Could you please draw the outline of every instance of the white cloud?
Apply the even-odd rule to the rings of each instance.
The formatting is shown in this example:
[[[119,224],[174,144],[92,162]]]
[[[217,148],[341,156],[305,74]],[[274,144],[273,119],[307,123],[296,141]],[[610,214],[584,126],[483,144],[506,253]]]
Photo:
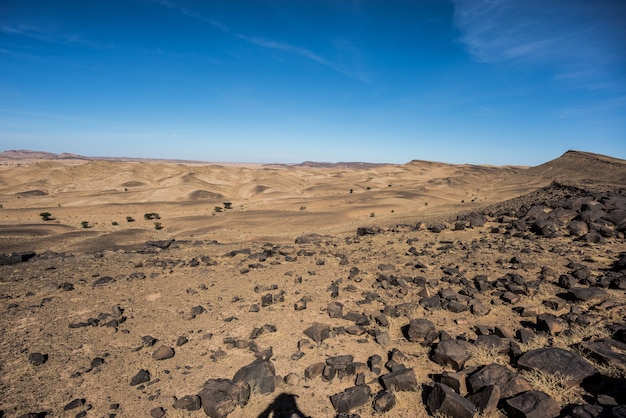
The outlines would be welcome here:
[[[625,79],[626,61],[622,51],[626,49],[626,32],[623,27],[623,19],[626,7],[618,1],[602,0],[591,2],[580,0],[453,0],[455,8],[454,22],[460,33],[460,40],[475,59],[480,62],[530,65],[546,67],[555,74],[555,79],[575,81],[580,83],[597,82],[606,77],[617,78],[617,82],[626,87]]]
[[[186,7],[180,7],[168,0],[153,0],[157,3],[168,8],[177,8],[182,15],[207,23],[219,30],[225,33],[250,44],[267,49],[278,50],[295,54],[313,61],[321,65],[331,69],[344,76],[360,81],[367,82],[367,78],[362,74],[355,71],[351,71],[343,66],[333,62],[306,48],[291,44],[267,39],[256,36],[250,36],[239,33],[232,30],[217,20],[207,17],[197,12]]]

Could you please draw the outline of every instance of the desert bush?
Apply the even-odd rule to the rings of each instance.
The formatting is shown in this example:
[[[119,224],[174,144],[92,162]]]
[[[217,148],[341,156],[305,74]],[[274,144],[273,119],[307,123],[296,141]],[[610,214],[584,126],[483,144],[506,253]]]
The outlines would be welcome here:
[[[119,225],[120,224],[116,221],[112,221],[112,225],[115,226]]]
[[[48,221],[53,219],[51,213],[47,212],[43,212],[38,215],[42,218],[43,221]]]
[[[133,217],[129,216],[127,216],[126,219],[127,222],[133,222],[136,220]]]
[[[82,221],[81,224],[82,228],[86,229],[89,228],[90,228],[89,222],[87,221]]]
[[[232,209],[232,202],[225,202],[223,203],[224,205],[224,209]]]
[[[518,373],[529,382],[534,389],[542,391],[549,395],[562,406],[568,403],[578,403],[580,396],[574,390],[575,387],[570,387],[567,382],[572,379],[570,376],[564,375],[558,372],[553,374],[532,369],[534,370],[523,370]]]
[[[306,210],[307,207],[305,206],[301,206],[300,209],[301,211]]]
[[[510,360],[508,356],[499,352],[495,347],[487,345],[472,345],[469,349],[471,356],[467,361],[467,365],[476,366],[476,367],[494,363],[500,364],[506,366],[510,365]]]
[[[349,192],[351,194],[353,194],[353,189],[350,189]]]
[[[540,348],[551,347],[551,342],[547,336],[543,334],[537,334],[536,336],[525,343],[520,343],[519,345],[522,352],[525,352]]]
[[[611,333],[609,329],[603,326],[597,325],[584,326],[574,325],[572,327],[562,332],[556,337],[555,336],[556,343],[560,343],[564,346],[569,347],[573,345],[589,339],[592,337],[599,338],[611,338]]]
[[[222,207],[218,206],[217,205],[214,209],[214,212],[217,213],[221,212],[223,211]]]
[[[160,215],[157,213],[151,212],[153,213],[148,213],[144,214],[144,218],[145,220],[149,220],[160,219]]]
[[[163,227],[161,223],[160,222],[156,222],[154,223],[155,227],[156,230],[160,230],[164,228]]]
[[[375,217],[375,213],[373,212],[371,212],[369,216],[371,217]]]

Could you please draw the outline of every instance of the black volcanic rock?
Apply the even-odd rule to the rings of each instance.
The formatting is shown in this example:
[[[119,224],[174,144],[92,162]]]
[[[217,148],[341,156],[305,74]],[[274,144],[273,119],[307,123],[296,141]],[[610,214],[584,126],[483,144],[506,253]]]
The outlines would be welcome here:
[[[400,368],[399,370],[393,371],[380,377],[382,383],[386,390],[407,391],[417,391],[418,386],[414,370],[411,368]]]
[[[193,411],[201,409],[201,400],[199,396],[195,395],[186,395],[176,400],[173,405],[174,409],[184,409],[188,411]]]
[[[431,355],[431,359],[438,364],[451,367],[455,370],[459,370],[463,368],[465,363],[470,357],[471,344],[467,341],[455,339],[443,339],[433,351]]]
[[[356,386],[350,387],[341,392],[331,396],[331,402],[337,413],[347,413],[369,402],[369,397],[371,393],[370,387],[366,385],[360,385]]]
[[[445,385],[438,383],[436,383],[427,398],[427,404],[428,408],[432,414],[439,413],[448,416],[458,418],[473,418],[475,411],[475,406],[469,401],[458,394],[451,388]]]
[[[526,352],[518,359],[517,364],[520,368],[536,370],[552,375],[558,373],[562,376],[568,376],[569,378],[565,383],[569,386],[579,385],[585,379],[597,373],[597,370],[587,361],[574,352],[556,347],[547,347],[533,350]]]
[[[304,334],[311,338],[315,342],[319,344],[326,339],[330,337],[331,330],[329,325],[317,323],[315,323],[308,328],[304,330]]]
[[[410,321],[407,327],[406,331],[407,339],[412,342],[417,342],[424,346],[429,346],[435,341],[438,336],[435,326],[432,322],[426,319],[422,318],[418,318]]]
[[[494,363],[484,367],[480,370],[472,374],[467,380],[473,394],[485,387],[492,385],[496,385],[500,388],[501,394],[501,398],[507,398],[532,389],[531,384],[516,373],[510,370],[505,366]]]
[[[130,384],[130,386],[136,386],[142,383],[145,383],[150,381],[151,377],[150,372],[144,369],[142,369],[131,379]]]
[[[545,393],[537,390],[532,390],[505,401],[505,408],[510,417],[519,418],[553,418],[559,416],[561,408],[558,403]]]
[[[257,392],[263,394],[272,393],[275,389],[275,367],[269,359],[267,360],[257,360],[250,364],[239,369],[236,373],[233,379],[234,382],[244,382],[248,384],[252,392]]]
[[[372,406],[375,411],[380,414],[383,414],[390,411],[396,404],[396,399],[393,392],[387,390],[383,390],[376,395],[373,401]]]
[[[202,389],[198,394],[201,400],[202,407],[207,417],[215,418],[225,418],[238,407],[242,407],[246,405],[250,397],[250,386],[245,382],[236,382],[226,379],[209,379],[204,384]]]
[[[39,366],[45,363],[48,359],[48,355],[36,352],[35,353],[31,353],[28,358],[29,362],[33,365],[35,366]]]

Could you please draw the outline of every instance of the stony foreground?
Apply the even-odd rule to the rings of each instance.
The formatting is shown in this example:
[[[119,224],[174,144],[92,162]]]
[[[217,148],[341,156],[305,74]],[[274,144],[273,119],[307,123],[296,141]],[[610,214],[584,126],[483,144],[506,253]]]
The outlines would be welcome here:
[[[150,242],[137,249],[88,253],[20,253],[0,257],[1,340],[0,345],[0,417],[164,417],[322,417],[419,416],[604,417],[626,417],[626,191],[591,192],[554,185],[535,195],[439,224],[400,225],[393,228],[364,227],[347,236],[305,235],[288,244],[166,240]]]

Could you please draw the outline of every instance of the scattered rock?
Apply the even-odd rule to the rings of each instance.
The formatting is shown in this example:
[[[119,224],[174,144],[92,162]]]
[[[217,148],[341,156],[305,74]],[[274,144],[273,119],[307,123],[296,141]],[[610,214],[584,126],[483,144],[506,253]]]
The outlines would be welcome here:
[[[175,353],[173,349],[173,348],[163,345],[162,345],[152,354],[152,358],[156,360],[163,360],[168,359],[173,357]]]
[[[344,391],[331,396],[331,402],[337,413],[347,413],[369,402],[369,397],[371,393],[371,388],[367,385],[358,385],[345,389]]]
[[[184,409],[188,411],[193,411],[201,409],[201,400],[199,396],[195,395],[188,395],[176,400],[172,406],[176,409]]]
[[[411,368],[403,368],[384,375],[380,378],[383,385],[387,390],[408,391],[417,391],[418,386],[414,370]]]
[[[438,413],[447,416],[458,418],[473,418],[475,411],[475,406],[469,401],[458,394],[451,388],[445,385],[436,382],[427,399],[427,404],[428,408],[432,414]]]
[[[304,330],[304,334],[310,338],[315,342],[319,344],[330,337],[331,330],[329,325],[317,323],[314,323],[312,326]]]
[[[476,393],[485,387],[495,385],[500,388],[500,398],[508,398],[532,389],[531,384],[516,373],[510,370],[505,366],[494,363],[484,367],[480,370],[474,373],[469,377],[468,382],[472,393]]]
[[[157,407],[150,410],[150,416],[153,418],[160,418],[164,417],[166,412],[165,411],[162,407]]]
[[[64,406],[63,411],[68,411],[82,406],[86,404],[86,399],[82,398],[78,398],[73,400]]]
[[[498,403],[501,397],[501,391],[499,386],[495,385],[489,385],[482,388],[474,394],[467,396],[467,399],[473,403],[480,414],[487,415],[497,412]]]
[[[201,400],[202,408],[207,416],[213,418],[225,418],[238,407],[242,407],[246,405],[250,397],[250,386],[245,382],[236,382],[226,379],[209,379],[204,384],[202,390],[197,394]]]
[[[616,367],[617,369],[626,370],[626,343],[608,338],[591,341],[584,341],[580,343],[580,346],[589,353],[590,353],[592,357],[601,362],[610,366]]]
[[[149,371],[145,370],[146,369],[142,369],[131,379],[130,384],[130,386],[136,386],[142,383],[145,383],[150,381],[151,377]]]
[[[269,359],[267,360],[257,360],[250,364],[238,370],[233,379],[234,382],[244,382],[248,384],[252,392],[257,392],[263,394],[272,393],[275,389],[275,367]]]
[[[458,372],[444,371],[441,376],[440,383],[450,387],[456,392],[462,396],[467,396],[467,386],[466,381],[467,377],[466,373],[462,371]]]
[[[426,319],[422,318],[418,318],[410,321],[407,327],[406,333],[408,341],[419,343],[424,346],[429,346],[435,341],[438,336],[435,326],[432,322]]]
[[[559,416],[561,408],[558,403],[545,393],[537,390],[532,390],[505,401],[505,408],[510,416],[517,418],[553,418]]]
[[[374,399],[372,404],[374,411],[380,414],[386,413],[390,411],[396,404],[396,399],[392,391],[387,390],[383,390],[376,395]]]
[[[28,358],[29,362],[33,365],[35,366],[39,366],[45,363],[48,359],[48,355],[36,352],[35,353],[31,353]]]
[[[443,339],[439,343],[432,353],[431,358],[434,362],[441,365],[450,367],[457,371],[462,369],[465,363],[471,356],[471,344],[464,340],[452,339]]]

